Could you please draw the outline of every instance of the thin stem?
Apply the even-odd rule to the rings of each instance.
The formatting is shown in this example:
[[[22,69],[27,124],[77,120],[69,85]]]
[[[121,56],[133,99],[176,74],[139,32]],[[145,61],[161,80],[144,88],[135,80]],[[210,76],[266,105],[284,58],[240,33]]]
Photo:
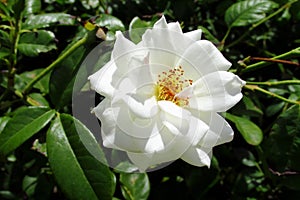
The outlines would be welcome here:
[[[76,50],[77,48],[86,43],[88,36],[88,34],[86,34],[83,38],[78,41],[72,46],[67,50],[59,57],[52,63],[47,67],[39,74],[33,79],[28,83],[23,91],[24,94],[28,94],[30,90],[31,90],[34,85],[35,84],[52,70],[62,61],[68,56]]]
[[[282,80],[284,81],[268,82],[247,82],[247,85],[259,85],[270,86],[285,85],[295,85],[300,84],[300,80]]]
[[[300,105],[300,101],[296,101],[292,100],[286,98],[271,92],[259,87],[260,86],[254,85],[245,85],[244,88],[254,91],[255,90],[268,95],[279,99],[285,102],[292,104],[296,104]]]
[[[16,20],[14,24],[12,20],[10,23],[11,25],[10,29],[10,33],[12,38],[12,45],[11,45],[9,61],[7,63],[8,70],[7,77],[7,87],[3,94],[0,97],[0,99],[1,101],[7,97],[14,88],[14,82],[16,70],[17,61],[18,45],[20,37],[20,33],[22,22],[22,15],[18,15],[20,16],[16,16]]]
[[[260,57],[250,57],[250,60],[257,61],[261,61],[272,62],[276,63],[287,64],[297,66],[299,67],[300,65],[299,63],[287,60],[277,59],[266,58]]]
[[[274,57],[270,59],[274,60],[279,59],[289,58],[293,56],[299,57],[300,55],[300,47],[299,47],[297,48],[296,48],[290,51]],[[244,73],[259,69],[263,67],[267,66],[271,64],[271,62],[261,61],[262,62],[255,63],[246,67],[246,68],[241,71],[241,73]]]
[[[224,45],[225,41],[229,35],[231,30],[231,28],[230,26],[227,30],[226,34],[225,35],[221,41],[222,45],[223,43]]]
[[[257,27],[262,24],[269,20],[271,18],[275,16],[281,12],[285,9],[290,7],[293,3],[297,2],[299,0],[295,0],[290,2],[289,2],[284,5],[274,12],[261,20],[258,22],[254,24],[249,28],[247,32],[246,32],[236,40],[227,46],[225,47],[229,48],[239,43],[240,43],[240,41],[244,39],[249,33],[250,32]]]

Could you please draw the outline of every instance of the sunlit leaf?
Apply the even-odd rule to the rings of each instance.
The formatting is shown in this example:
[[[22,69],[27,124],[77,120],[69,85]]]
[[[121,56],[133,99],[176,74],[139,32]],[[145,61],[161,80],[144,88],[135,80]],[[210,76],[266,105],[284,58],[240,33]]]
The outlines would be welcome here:
[[[32,15],[28,17],[26,21],[24,22],[23,27],[25,29],[35,29],[48,27],[54,25],[73,25],[75,21],[74,22],[74,18],[71,15],[63,13],[48,13],[46,14]]]
[[[32,104],[30,105],[41,106],[49,107],[49,103],[48,102],[42,94],[38,93],[32,93],[28,95],[27,98],[27,102],[29,102]]]
[[[254,23],[264,18],[268,12],[277,7],[278,7],[278,4],[268,0],[247,0],[239,2],[238,2],[229,7],[226,11],[225,16],[225,21],[228,27],[241,26],[246,26]]]
[[[236,127],[239,131],[247,143],[251,145],[258,145],[262,142],[263,138],[263,135],[262,131],[256,124],[249,120],[243,117],[239,117],[228,113],[226,113],[226,118],[234,123]]]
[[[87,9],[94,9],[98,7],[99,5],[99,0],[81,0],[82,6],[86,8]]]
[[[40,12],[41,8],[41,0],[25,0],[25,7],[24,11],[26,13],[24,13],[25,15],[34,14]]]
[[[27,107],[27,108],[19,110],[7,124],[4,129],[0,136],[0,155],[2,156],[8,154],[18,147],[27,140],[46,126],[53,117],[56,112],[47,108],[39,107]]]
[[[53,122],[47,134],[47,149],[50,165],[58,184],[62,190],[69,199],[87,199],[91,200],[96,199],[111,200],[115,189],[115,180],[114,176],[107,166],[104,164],[103,152],[90,131],[80,122],[69,115],[64,114],[57,117]]]
[[[107,28],[111,31],[115,31],[119,30],[120,31],[125,30],[125,27],[121,20],[114,16],[106,14],[102,14],[96,19],[95,23],[100,26],[103,26]]]
[[[6,116],[4,116],[0,118],[0,135],[6,125],[10,119],[10,117]]]
[[[132,173],[138,171],[138,168],[134,165],[127,161],[122,161],[124,162],[120,162],[115,168],[115,169],[117,172],[121,172]]]
[[[125,199],[128,200],[145,200],[148,198],[150,191],[150,185],[148,177],[146,173],[121,173],[120,176],[120,180],[122,193]]]

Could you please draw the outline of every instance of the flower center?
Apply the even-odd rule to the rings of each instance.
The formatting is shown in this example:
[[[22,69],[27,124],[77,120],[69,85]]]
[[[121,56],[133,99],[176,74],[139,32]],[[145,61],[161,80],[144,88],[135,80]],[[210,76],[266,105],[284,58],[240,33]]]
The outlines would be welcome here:
[[[194,81],[186,79],[183,77],[184,71],[181,66],[179,66],[169,70],[170,71],[165,71],[158,75],[158,79],[157,83],[155,87],[155,95],[158,101],[160,100],[164,100],[171,101],[177,105],[180,106],[184,106],[188,105],[189,101],[188,98],[180,98],[176,96],[179,93],[186,87],[193,84],[191,83]]]

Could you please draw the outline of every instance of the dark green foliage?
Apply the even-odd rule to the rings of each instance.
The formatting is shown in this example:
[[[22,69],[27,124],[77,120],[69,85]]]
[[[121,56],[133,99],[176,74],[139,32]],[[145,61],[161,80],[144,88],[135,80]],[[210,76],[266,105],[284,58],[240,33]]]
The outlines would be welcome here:
[[[300,2],[291,0],[222,0],[150,0],[83,0],[0,0],[0,169],[0,199],[123,199],[130,200],[153,199],[249,199],[300,199],[300,109],[299,105],[300,95],[299,79],[300,75],[299,61],[300,53]],[[77,119],[72,108],[72,98],[82,97],[94,102],[96,98],[90,94],[86,79],[92,73],[104,65],[110,59],[110,53],[95,50],[92,56],[99,57],[93,64],[84,61],[95,46],[99,44],[110,46],[95,34],[100,26],[108,39],[113,39],[115,32],[129,30],[127,34],[135,43],[139,42],[145,29],[152,26],[164,14],[168,21],[179,21],[185,32],[202,28],[202,37],[213,42],[233,65],[231,70],[249,83],[243,90],[244,98],[224,116],[235,130],[235,136],[232,142],[214,148],[211,168],[191,166],[179,160],[160,170],[147,173],[128,173],[136,170],[126,162],[119,163],[116,169],[110,169],[107,165],[107,159],[104,155],[106,149],[101,146],[99,130],[89,124],[93,121],[98,121],[90,115],[90,105],[84,105],[86,116]],[[84,23],[88,21],[96,25],[95,29],[84,29]],[[76,78],[77,73],[81,74],[82,79]],[[277,62],[269,62],[274,56]],[[258,63],[266,58],[268,62]],[[119,155],[112,152],[112,157]]]

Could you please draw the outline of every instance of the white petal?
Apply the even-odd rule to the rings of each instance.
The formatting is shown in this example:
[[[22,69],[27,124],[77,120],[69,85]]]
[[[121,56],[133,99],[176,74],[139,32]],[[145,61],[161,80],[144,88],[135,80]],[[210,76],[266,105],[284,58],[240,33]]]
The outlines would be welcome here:
[[[129,71],[133,69],[144,65],[145,64],[145,60],[147,56],[147,50],[136,45],[132,42],[126,38],[125,38],[121,32],[117,31],[116,34],[116,40],[112,53],[112,58],[117,66],[118,70],[117,72],[122,74],[118,76],[123,76],[123,74],[125,74]]]
[[[116,82],[118,90],[125,94],[132,93],[137,93],[135,92],[139,90],[139,91],[143,88],[151,86],[154,88],[154,84],[155,84],[149,65],[141,65],[141,66],[127,71],[127,72],[122,75],[118,77],[119,81],[117,84]],[[152,95],[154,94],[153,92]]]
[[[193,43],[189,47],[184,50],[186,51],[182,54],[182,58],[178,61],[177,66],[182,66],[185,71],[185,76],[195,81],[201,77],[212,72],[221,71],[225,71],[229,69],[231,64],[221,53],[212,43],[206,40],[201,40]]]
[[[153,27],[156,28],[167,28],[167,24],[164,14],[154,25]]]
[[[199,112],[195,110],[196,111],[190,111],[197,117],[198,117],[208,125],[209,129],[205,135],[201,140],[198,145],[202,147],[212,148],[212,147],[228,142],[230,142],[233,138],[234,133],[231,127],[223,117],[216,113],[212,112]]]
[[[106,97],[112,97],[114,92],[115,92],[115,89],[112,84],[112,78],[117,68],[116,67],[113,61],[111,61],[109,62],[99,70],[97,72],[87,78],[89,79],[91,84],[91,88],[97,92],[98,93]]]
[[[207,75],[203,77],[191,85],[183,90],[182,95],[186,94],[185,90],[191,90],[189,87],[193,88],[192,89],[192,95],[189,100],[189,107],[195,109],[203,111],[208,111],[223,112],[229,109],[233,106],[238,102],[239,102],[242,97],[241,88],[246,83],[237,76],[232,73],[223,71],[218,72],[214,72]],[[181,93],[177,94],[180,98]]]
[[[202,166],[206,166],[210,167],[211,160],[212,154],[212,149],[207,148],[203,148],[191,147],[182,155],[181,159],[188,163],[192,165],[201,167]]]
[[[196,30],[184,33],[185,36],[187,36],[193,40],[196,41],[201,39],[202,31],[199,29]]]
[[[177,22],[170,22],[172,23],[168,23],[168,29],[174,31],[181,33],[182,33],[182,30],[179,23]]]
[[[127,151],[127,153],[130,159],[141,171],[145,171],[147,168],[160,164],[168,162],[173,161],[179,158],[189,146],[188,145],[182,146],[183,143],[179,140],[183,138],[179,136],[175,137],[172,133],[171,134],[168,128],[164,127],[160,130],[160,134],[164,141],[164,148],[153,152],[133,152]],[[151,143],[152,146],[156,146],[153,139],[152,145]]]
[[[113,50],[112,54],[112,58],[117,59],[121,58],[119,57],[124,57],[124,53],[125,55],[131,52],[135,49],[136,49],[136,45],[132,42],[123,36],[123,34],[119,31],[117,31],[116,34],[116,39]]]
[[[142,42],[144,47],[150,48],[149,61],[150,64],[159,64],[168,67],[176,67],[175,65],[186,49],[196,41],[187,36],[183,34],[179,24],[177,23],[171,23],[167,24],[164,17],[155,24],[153,29],[147,30],[142,37]]]
[[[163,126],[159,119],[155,116],[147,119],[138,117],[133,113],[129,109],[125,102],[121,100],[113,104],[109,101],[105,99],[95,108],[93,110],[97,117],[101,120],[102,126],[101,125],[103,143],[106,147],[119,149],[121,150],[135,152],[151,152],[158,151],[164,148],[164,144],[160,136],[160,130]]]
[[[148,99],[143,103],[137,101],[132,97],[127,95],[125,96],[124,96],[123,100],[126,104],[126,105],[130,110],[135,117],[138,118],[150,118],[157,114],[158,112],[158,105],[155,97],[154,96]]]
[[[178,22],[174,22],[168,23],[167,22],[164,15],[154,24],[153,29],[166,29],[166,28],[172,31],[174,31],[182,33],[182,31],[179,23]]]
[[[177,129],[175,125],[166,121],[164,121],[165,128],[161,129],[160,132],[161,137],[164,143],[164,149],[151,153],[145,152],[147,153],[127,152],[127,153],[132,162],[141,170],[143,171],[150,167],[176,160],[182,156],[191,146],[197,145],[203,136],[204,136],[208,129],[208,126],[203,122],[195,117],[191,117],[189,121],[189,128],[186,133],[182,133]],[[153,142],[152,145],[156,145]]]
[[[173,102],[169,101],[159,101],[158,104],[159,107],[162,111],[160,115],[162,121],[166,121],[170,123],[174,126],[175,126],[178,131],[182,134],[184,134],[188,132],[189,124],[189,120],[191,116],[191,113],[183,108],[176,105]]]
[[[101,128],[101,132],[103,143],[104,146],[109,148],[120,149],[110,141],[114,141],[116,130],[114,115],[110,115],[111,108],[109,107],[111,103],[106,97],[102,102],[97,105],[92,111],[94,114],[95,112],[96,117],[101,120],[102,125]],[[116,112],[115,110],[114,113]]]
[[[191,145],[196,145],[204,135],[208,129],[208,126],[202,121],[198,118],[191,115],[191,113],[187,110],[180,107],[169,101],[159,101],[158,104],[162,111],[160,116],[163,123],[170,131],[174,135],[181,137],[182,136],[183,138],[181,139],[182,145],[186,142],[188,146]]]

